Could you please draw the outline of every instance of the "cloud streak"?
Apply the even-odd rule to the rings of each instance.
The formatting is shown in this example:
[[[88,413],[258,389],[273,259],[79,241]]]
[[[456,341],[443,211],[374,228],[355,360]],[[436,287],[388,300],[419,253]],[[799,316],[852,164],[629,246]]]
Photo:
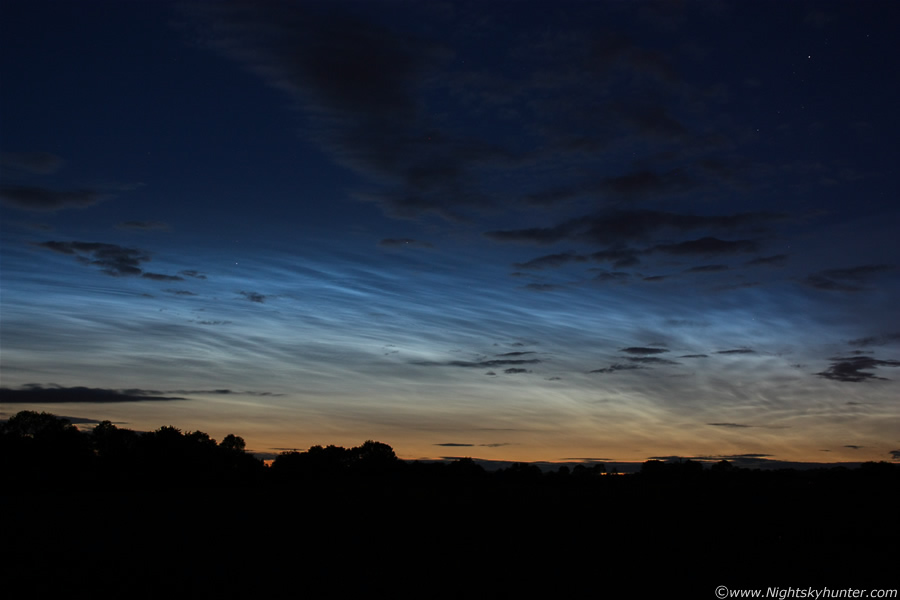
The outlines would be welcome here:
[[[73,256],[81,264],[97,267],[104,273],[113,277],[137,276],[157,281],[182,281],[183,277],[143,271],[142,264],[151,260],[150,254],[146,251],[136,248],[122,246],[115,244],[73,241],[69,242],[55,241],[35,243],[34,245],[57,253]]]
[[[14,173],[24,173],[34,175],[43,175],[52,174],[62,167],[65,162],[62,158],[52,153],[46,152],[4,152],[0,154],[0,169]]]
[[[825,370],[815,374],[821,377],[840,382],[858,383],[875,380],[886,380],[886,378],[878,376],[868,371],[881,367],[900,367],[900,361],[892,360],[882,360],[867,356],[855,356],[853,357],[839,357],[832,359],[832,364]]]
[[[808,286],[819,290],[845,292],[859,292],[865,290],[867,285],[873,281],[876,277],[894,269],[891,265],[879,264],[870,264],[850,268],[825,270],[809,275],[803,282]]]
[[[101,404],[112,403],[177,401],[186,400],[184,397],[156,395],[157,392],[135,389],[122,390],[98,388],[78,387],[65,387],[52,384],[45,386],[38,384],[26,384],[18,389],[0,388],[0,402],[14,404],[49,404],[72,403],[97,403]]]
[[[21,210],[39,212],[54,212],[60,210],[74,208],[85,208],[93,206],[109,198],[110,194],[87,188],[67,190],[59,190],[37,186],[13,185],[0,185],[0,203],[6,206]]]

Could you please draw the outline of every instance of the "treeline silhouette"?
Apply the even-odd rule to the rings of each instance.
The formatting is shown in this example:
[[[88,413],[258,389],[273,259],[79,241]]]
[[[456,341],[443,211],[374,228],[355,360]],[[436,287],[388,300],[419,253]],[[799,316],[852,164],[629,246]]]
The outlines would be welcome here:
[[[22,411],[0,426],[0,506],[3,510],[0,580],[25,585],[38,597],[78,596],[69,581],[90,578],[89,596],[168,597],[174,588],[205,597],[346,597],[364,593],[426,597],[597,596],[597,589],[616,590],[611,581],[642,582],[636,597],[648,597],[662,586],[674,597],[687,590],[710,598],[716,585],[815,586],[896,584],[896,540],[900,538],[900,465],[872,462],[854,468],[756,470],[720,463],[646,461],[637,473],[617,476],[598,464],[544,470],[524,462],[489,471],[470,458],[443,462],[401,461],[388,444],[368,440],[357,447],[319,446],[279,454],[269,466],[246,451],[244,440],[233,433],[218,442],[205,433],[166,427],[140,434],[105,421],[86,433],[52,414]]]
[[[654,492],[662,486],[672,490],[713,486],[717,488],[764,489],[775,486],[782,492],[813,489],[822,492],[848,487],[897,486],[900,481],[900,465],[886,462],[865,462],[855,469],[839,466],[808,469],[745,469],[724,460],[709,466],[693,460],[673,461],[647,460],[636,474],[613,477],[602,463],[559,466],[556,470],[543,470],[534,464],[518,463],[488,471],[469,457],[446,461],[404,461],[398,458],[390,445],[370,440],[354,448],[315,445],[304,451],[283,451],[268,466],[247,451],[244,439],[231,433],[218,442],[202,431],[183,432],[172,425],[141,433],[104,421],[83,433],[68,420],[46,412],[22,411],[0,425],[0,452],[3,480],[9,485],[35,488],[92,486],[108,487],[141,485],[145,487],[290,484],[330,481],[337,482],[376,478],[386,485],[410,483],[439,485],[443,479],[456,485],[461,481],[487,486],[542,489],[590,487],[643,488]]]

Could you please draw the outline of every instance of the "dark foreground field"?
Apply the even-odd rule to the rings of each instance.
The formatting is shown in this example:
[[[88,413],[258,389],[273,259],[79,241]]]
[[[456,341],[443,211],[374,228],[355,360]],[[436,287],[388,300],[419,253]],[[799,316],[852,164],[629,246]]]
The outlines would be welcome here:
[[[636,481],[641,475],[628,475],[594,487],[516,483],[499,486],[461,482],[398,486],[380,481],[320,482],[306,485],[253,488],[174,488],[162,490],[6,492],[2,494],[4,588],[19,590],[14,597],[87,597],[168,598],[176,592],[203,597],[344,597],[376,593],[425,597],[507,597],[540,594],[592,597],[612,595],[644,597],[666,591],[680,597],[711,598],[715,586],[760,586],[897,587],[898,487],[849,490],[728,487],[722,488]]]
[[[857,469],[759,471],[734,468],[724,463],[710,468],[694,463],[646,463],[639,474],[607,475],[599,468],[542,472],[528,464],[488,473],[470,461],[447,464],[408,463],[397,460],[389,446],[372,442],[353,449],[327,447],[283,456],[270,468],[243,452],[238,438],[221,443],[173,430],[123,437],[118,445],[100,438],[115,429],[41,445],[28,436],[2,438],[0,574],[5,598],[345,598],[358,596],[436,598],[645,598],[649,597],[714,598],[716,588],[796,588],[898,588],[900,465],[868,462]]]

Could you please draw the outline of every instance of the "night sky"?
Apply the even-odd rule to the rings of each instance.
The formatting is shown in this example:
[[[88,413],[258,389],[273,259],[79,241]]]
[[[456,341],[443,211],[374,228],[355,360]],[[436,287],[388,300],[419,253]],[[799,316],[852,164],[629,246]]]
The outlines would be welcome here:
[[[267,454],[316,444],[354,446],[369,438],[390,444],[403,459],[469,456],[486,459],[642,461],[655,457],[824,462],[900,459],[900,185],[900,51],[900,2],[377,2],[59,2],[4,0],[0,5],[0,154],[2,419],[24,409],[49,411],[87,426],[102,419],[142,432],[166,425],[246,438],[248,450]]]

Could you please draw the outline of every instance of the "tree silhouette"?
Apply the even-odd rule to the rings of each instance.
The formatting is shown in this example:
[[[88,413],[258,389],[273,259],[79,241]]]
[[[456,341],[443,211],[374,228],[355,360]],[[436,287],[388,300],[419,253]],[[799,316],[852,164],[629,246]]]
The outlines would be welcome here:
[[[353,448],[348,453],[350,465],[356,470],[368,473],[383,473],[397,466],[400,462],[391,446],[383,443],[368,440],[361,445]]]
[[[70,421],[45,412],[26,411],[15,414],[0,427],[0,449],[3,471],[11,484],[34,485],[42,486],[69,483],[90,472],[92,467],[93,453],[88,441]]]
[[[242,437],[231,434],[227,434],[220,444],[218,445],[225,450],[235,452],[244,452],[246,444]]]
[[[18,413],[4,423],[2,429],[4,434],[17,438],[38,440],[42,441],[58,439],[63,436],[78,432],[77,428],[68,420],[46,412],[40,412],[25,410]]]

